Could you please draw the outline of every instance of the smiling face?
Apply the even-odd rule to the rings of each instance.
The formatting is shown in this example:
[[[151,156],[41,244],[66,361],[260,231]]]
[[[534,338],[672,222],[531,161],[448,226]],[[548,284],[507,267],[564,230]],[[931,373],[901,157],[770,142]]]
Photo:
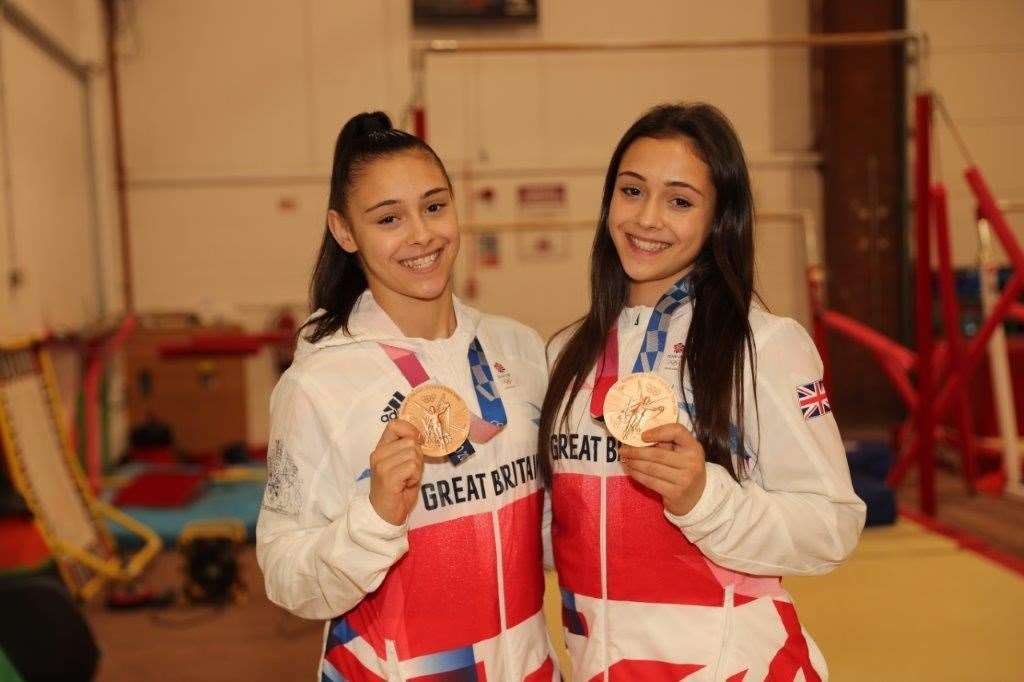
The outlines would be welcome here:
[[[685,137],[656,138],[639,137],[628,147],[620,162],[608,216],[608,228],[620,260],[629,280],[629,305],[654,305],[662,294],[691,268],[707,238],[715,211],[716,194],[709,167],[700,157],[692,141]]]
[[[370,160],[360,168],[353,180],[344,215],[332,210],[328,213],[328,223],[334,237],[345,251],[358,254],[370,288],[378,302],[432,301],[450,292],[451,273],[459,247],[458,221],[448,180],[436,161],[423,151],[409,150]]]

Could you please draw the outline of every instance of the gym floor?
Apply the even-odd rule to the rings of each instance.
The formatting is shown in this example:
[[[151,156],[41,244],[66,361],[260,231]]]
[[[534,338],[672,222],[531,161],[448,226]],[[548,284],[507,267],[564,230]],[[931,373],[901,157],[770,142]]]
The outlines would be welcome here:
[[[851,562],[826,577],[786,579],[805,625],[826,655],[834,682],[908,680],[994,682],[1024,679],[1024,659],[1017,631],[1002,624],[1015,622],[1024,610],[1024,581],[1017,573],[914,522],[902,519],[896,526],[867,529]],[[241,555],[242,572],[250,594],[246,602],[221,609],[174,607],[158,612],[109,612],[97,603],[86,610],[102,651],[99,682],[173,678],[182,682],[243,679],[290,680],[315,679],[323,624],[296,618],[270,604],[264,594],[253,548],[248,546]],[[180,558],[167,551],[156,561],[148,582],[156,588],[180,585]],[[547,602],[550,623],[558,623],[553,579],[549,576]],[[560,643],[560,630],[554,629],[553,638]]]

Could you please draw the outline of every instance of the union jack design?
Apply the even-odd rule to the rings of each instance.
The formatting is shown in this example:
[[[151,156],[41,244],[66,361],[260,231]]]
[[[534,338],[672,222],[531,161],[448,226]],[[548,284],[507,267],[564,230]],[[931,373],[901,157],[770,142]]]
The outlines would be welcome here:
[[[814,382],[797,387],[797,396],[799,405],[805,419],[809,420],[831,412],[831,406],[824,386],[823,381],[819,380]]]

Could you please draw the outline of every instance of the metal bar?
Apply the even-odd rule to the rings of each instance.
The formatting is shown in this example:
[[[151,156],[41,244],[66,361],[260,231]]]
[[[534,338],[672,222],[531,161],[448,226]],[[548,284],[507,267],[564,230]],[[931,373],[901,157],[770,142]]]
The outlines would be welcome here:
[[[1005,492],[1020,496],[1024,491],[1021,482],[1021,446],[1017,424],[1017,415],[1009,363],[1009,356],[1004,328],[1000,325],[993,333],[988,345],[989,365],[1000,435],[996,440],[996,450],[1001,452],[1006,480]],[[984,217],[979,216],[977,222],[979,245],[978,253],[980,289],[983,315],[990,315],[998,291],[997,270],[994,261],[990,226]]]
[[[2,57],[3,45],[2,35],[0,35],[0,166],[3,174],[2,181],[4,201],[4,213],[3,220],[9,256],[9,271],[4,273],[0,286],[8,287],[12,292],[20,283],[21,277],[18,244],[15,227],[15,216],[11,162],[5,70],[5,65]],[[0,23],[0,34],[2,34],[4,24]],[[0,22],[3,22],[3,15],[0,15]]]
[[[965,373],[965,359],[964,344],[960,329],[960,313],[955,290],[948,213],[947,192],[943,185],[937,184],[932,187],[931,201],[934,211],[936,244],[938,257],[940,300],[943,312],[944,325],[947,338],[949,363],[956,372]],[[969,397],[965,385],[958,393],[955,408],[955,416],[961,436],[960,454],[965,485],[969,494],[974,494],[977,475],[977,461],[973,417],[970,410]]]
[[[616,40],[594,41],[481,41],[435,40],[415,44],[414,49],[424,53],[497,53],[544,52],[622,51],[731,49],[827,47],[846,47],[914,43],[920,41],[923,34],[915,31],[878,31],[874,32],[862,32],[796,35],[758,38],[713,38],[676,41],[626,41]]]
[[[527,221],[480,223],[468,222],[460,225],[460,231],[465,234],[501,233],[527,231],[562,231],[591,230],[595,229],[599,220],[595,217],[587,220],[541,221]],[[791,222],[803,226],[808,219],[806,211],[796,210],[792,211],[769,211],[757,213],[754,221],[779,222]]]
[[[131,235],[129,219],[121,105],[119,87],[117,52],[115,48],[116,20],[116,9],[114,0],[105,0],[103,4],[107,63],[111,104],[112,128],[116,180],[118,215],[120,234],[120,250],[122,270],[122,286],[125,310],[130,316],[134,311],[134,293],[131,251]]]
[[[84,82],[88,77],[89,69],[87,65],[76,58],[62,45],[57,41],[43,28],[14,4],[8,0],[0,0],[0,11],[7,23],[25,37],[77,79]]]
[[[918,369],[917,454],[919,469],[919,501],[922,513],[933,517],[936,512],[934,466],[934,430],[932,358],[933,348],[931,276],[930,213],[930,149],[932,98],[929,93],[920,93],[915,98],[915,181],[916,280],[915,317]]]
[[[972,166],[976,165],[959,128],[954,121],[944,102],[943,97],[939,96],[936,99],[937,107],[951,133],[955,144],[964,158],[968,166]]]
[[[95,272],[95,283],[98,298],[97,319],[105,319],[108,311],[104,261],[103,234],[100,215],[99,194],[97,180],[98,170],[95,151],[94,120],[92,109],[92,82],[88,79],[83,82],[82,95],[82,113],[84,136],[85,170],[88,181],[89,221],[94,243],[93,251]]]
[[[128,180],[127,185],[130,189],[147,189],[260,186],[297,185],[323,185],[330,181],[330,175],[323,173],[245,174],[169,177],[135,177]],[[607,171],[607,165],[598,166],[517,167],[481,169],[474,168],[471,172],[472,180],[570,176],[603,176]],[[815,168],[821,162],[817,154],[793,154],[769,157],[748,159],[747,164],[751,169],[774,168]],[[454,180],[465,180],[468,172],[464,169],[449,169],[449,176]]]

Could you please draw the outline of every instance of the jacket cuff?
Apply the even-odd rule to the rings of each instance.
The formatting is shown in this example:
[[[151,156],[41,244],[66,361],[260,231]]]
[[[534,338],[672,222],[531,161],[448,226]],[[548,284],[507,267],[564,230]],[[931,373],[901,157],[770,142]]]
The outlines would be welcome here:
[[[409,524],[394,525],[380,517],[369,501],[368,494],[354,496],[350,502],[347,518],[347,530],[350,537],[355,543],[373,552],[396,557],[404,553],[408,549],[407,533]]]
[[[672,523],[684,531],[700,524],[715,515],[733,491],[736,483],[725,468],[717,464],[709,462],[705,464],[706,474],[705,486],[700,498],[692,509],[684,515],[676,515],[664,509],[665,517]]]

